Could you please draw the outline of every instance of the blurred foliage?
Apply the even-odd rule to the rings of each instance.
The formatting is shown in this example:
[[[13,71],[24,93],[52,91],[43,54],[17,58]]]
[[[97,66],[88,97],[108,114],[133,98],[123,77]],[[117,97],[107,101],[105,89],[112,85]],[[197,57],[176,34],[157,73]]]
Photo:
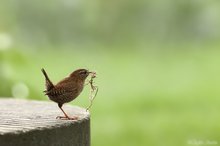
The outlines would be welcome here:
[[[0,21],[1,31],[9,31],[15,38],[16,36],[17,43],[30,43],[36,45],[55,44],[57,45],[70,43],[71,44],[77,44],[94,42],[103,43],[120,43],[139,42],[153,40],[162,40],[169,41],[169,39],[186,40],[196,39],[201,40],[217,40],[220,35],[220,13],[219,8],[220,2],[215,0],[211,1],[201,0],[177,0],[179,1],[171,0],[166,1],[160,0],[155,1],[151,0],[138,0],[134,1],[122,0],[105,1],[101,0],[95,0],[91,1],[85,0],[55,0],[51,1],[35,0],[30,1],[28,0],[1,0],[0,11],[1,23]]]
[[[165,1],[141,0],[132,1],[120,0],[107,1],[97,0],[90,1],[86,0],[31,0],[0,0],[0,96],[5,97],[24,98],[42,100],[49,100],[43,95],[44,85],[44,79],[40,70],[43,66],[46,69],[52,81],[56,82],[78,68],[86,68],[97,71],[98,75],[96,83],[99,87],[99,92],[91,111],[91,119],[92,146],[109,146],[116,145],[123,146],[144,145],[157,146],[192,146],[202,142],[204,146],[209,141],[216,145],[220,143],[219,139],[220,121],[219,115],[220,105],[220,75],[220,49],[220,8],[220,2],[216,0],[211,1],[201,0],[169,0]],[[88,99],[89,89],[87,86],[81,96],[70,104],[86,107],[89,103]]]

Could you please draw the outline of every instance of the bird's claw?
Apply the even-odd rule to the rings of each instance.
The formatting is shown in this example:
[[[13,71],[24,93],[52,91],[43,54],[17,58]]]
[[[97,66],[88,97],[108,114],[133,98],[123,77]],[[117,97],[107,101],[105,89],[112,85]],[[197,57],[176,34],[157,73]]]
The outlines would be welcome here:
[[[78,120],[78,117],[71,117],[61,116],[57,116],[56,119],[67,120]]]

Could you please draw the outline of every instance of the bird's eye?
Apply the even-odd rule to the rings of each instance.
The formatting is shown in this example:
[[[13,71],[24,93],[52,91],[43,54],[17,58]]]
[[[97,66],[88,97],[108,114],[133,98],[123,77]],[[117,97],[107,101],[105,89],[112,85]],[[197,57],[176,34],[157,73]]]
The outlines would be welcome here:
[[[87,71],[85,70],[83,70],[79,73],[82,74],[87,74]]]

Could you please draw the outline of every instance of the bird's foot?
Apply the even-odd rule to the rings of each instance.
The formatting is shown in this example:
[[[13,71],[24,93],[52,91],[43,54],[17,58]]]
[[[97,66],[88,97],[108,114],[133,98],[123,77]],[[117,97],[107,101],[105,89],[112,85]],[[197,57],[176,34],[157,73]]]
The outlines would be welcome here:
[[[67,120],[78,120],[78,117],[74,117],[62,116],[57,116],[56,119]]]

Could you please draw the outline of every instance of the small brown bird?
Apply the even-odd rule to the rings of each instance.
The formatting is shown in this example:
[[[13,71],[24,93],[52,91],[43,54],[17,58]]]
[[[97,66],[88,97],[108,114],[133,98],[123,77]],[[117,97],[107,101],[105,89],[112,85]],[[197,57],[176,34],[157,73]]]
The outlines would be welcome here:
[[[70,117],[66,114],[62,108],[62,105],[73,100],[82,92],[84,85],[86,79],[89,74],[92,73],[85,69],[79,69],[73,72],[67,77],[62,80],[55,85],[51,82],[45,70],[43,69],[41,69],[45,77],[46,84],[44,85],[46,86],[45,95],[47,95],[50,99],[51,100],[57,103],[59,107],[64,114],[66,116],[59,116],[56,118],[63,119],[75,120],[78,118],[76,117]]]

